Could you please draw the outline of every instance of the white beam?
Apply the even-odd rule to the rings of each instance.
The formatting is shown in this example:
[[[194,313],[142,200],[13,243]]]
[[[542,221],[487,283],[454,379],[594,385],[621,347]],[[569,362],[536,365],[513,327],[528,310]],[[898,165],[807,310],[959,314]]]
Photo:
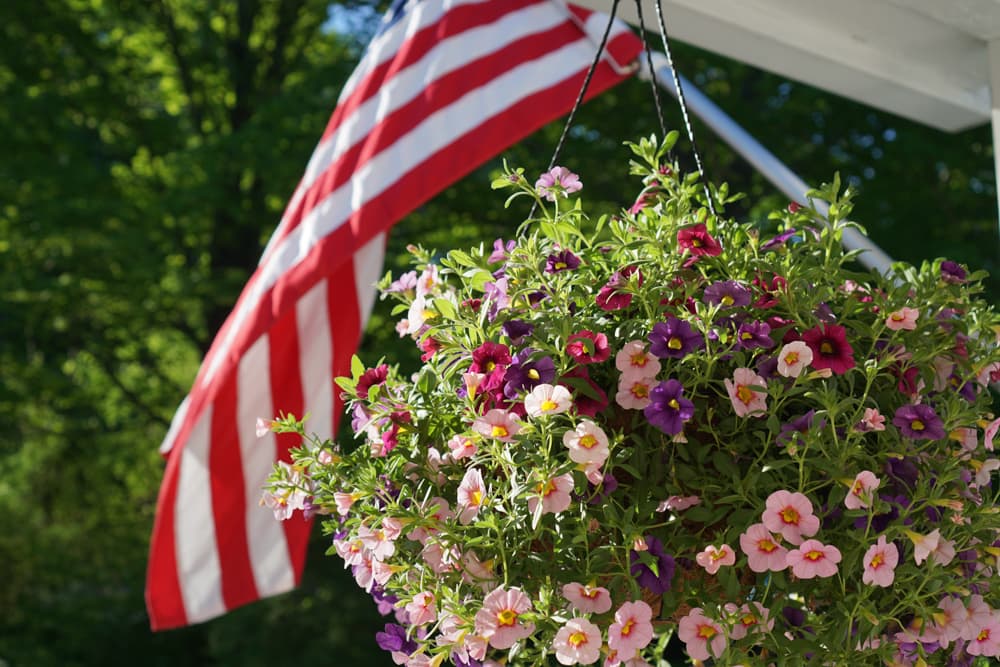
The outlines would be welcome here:
[[[991,117],[995,174],[997,186],[998,210],[1000,210],[1000,40],[996,40],[989,43],[988,58],[990,69],[990,77],[993,94],[991,105]]]

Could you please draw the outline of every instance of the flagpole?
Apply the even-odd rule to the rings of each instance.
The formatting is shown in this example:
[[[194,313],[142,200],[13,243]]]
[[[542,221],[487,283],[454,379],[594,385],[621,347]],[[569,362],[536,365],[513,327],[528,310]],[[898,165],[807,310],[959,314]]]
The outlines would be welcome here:
[[[688,80],[680,76],[686,102],[692,112],[708,125],[716,134],[770,181],[775,187],[792,200],[804,205],[810,202],[805,194],[810,188],[804,181]],[[865,251],[857,258],[861,264],[884,275],[888,272],[894,260],[869,239],[854,228],[844,228],[842,241],[846,249]],[[677,92],[674,86],[669,61],[663,53],[653,52],[652,57],[658,85],[676,97]],[[814,201],[815,208],[825,216],[828,212],[828,205],[821,201]],[[644,59],[640,58],[640,77],[648,79],[649,75]]]

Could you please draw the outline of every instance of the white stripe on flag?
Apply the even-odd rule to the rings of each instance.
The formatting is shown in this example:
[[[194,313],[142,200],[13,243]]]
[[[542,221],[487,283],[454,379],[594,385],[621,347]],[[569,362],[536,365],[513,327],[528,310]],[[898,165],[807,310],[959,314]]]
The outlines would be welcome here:
[[[176,439],[186,420],[190,402],[190,395],[187,395],[182,401],[172,419],[167,433],[159,448],[159,453],[164,456],[173,448]]]
[[[375,285],[381,277],[383,265],[385,243],[386,239],[384,231],[376,236],[364,246],[358,250],[353,259],[355,279],[355,285],[361,318],[361,331],[363,334],[373,308],[376,297]]]
[[[196,623],[216,616],[226,611],[221,592],[221,569],[214,536],[215,530],[211,494],[211,477],[208,462],[212,414],[212,405],[204,408],[198,421],[190,433],[182,452],[174,511],[176,552],[179,581],[188,623]]]
[[[576,68],[567,68],[567,63],[585,62],[592,54],[592,45],[588,38],[581,38],[556,51],[514,68],[457,100],[451,105],[429,116],[411,131],[355,171],[352,178],[312,209],[298,226],[277,245],[246,290],[232,316],[233,320],[225,338],[219,344],[202,379],[202,385],[209,385],[232,344],[232,339],[242,328],[247,317],[256,310],[261,298],[286,272],[304,259],[318,240],[333,232],[347,221],[353,211],[380,194],[425,160],[461,136],[528,96],[551,87],[576,72]]]
[[[327,300],[328,283],[324,278],[301,297],[296,304],[296,316],[300,355],[300,373],[305,404],[305,412],[309,413],[308,431],[323,439],[333,438],[333,412],[334,408],[332,375],[333,343],[330,330]]]
[[[274,434],[269,431],[263,438],[256,437],[255,420],[260,417],[269,419],[275,412],[272,402],[270,375],[269,335],[264,334],[246,352],[239,363],[237,379],[237,425],[244,484],[244,507],[249,555],[258,595],[264,597],[289,590],[296,584],[282,525],[275,520],[272,512],[258,505],[264,486],[274,466],[277,446]]]

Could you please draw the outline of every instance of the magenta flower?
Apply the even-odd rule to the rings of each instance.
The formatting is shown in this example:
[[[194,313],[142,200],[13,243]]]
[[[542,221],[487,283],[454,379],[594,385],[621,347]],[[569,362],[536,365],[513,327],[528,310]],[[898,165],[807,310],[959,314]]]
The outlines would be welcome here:
[[[718,243],[708,232],[705,223],[700,223],[679,230],[677,236],[677,242],[680,249],[685,250],[691,255],[695,257],[706,256],[717,256],[722,253],[722,248]]]
[[[610,355],[610,349],[606,335],[602,333],[595,333],[586,329],[569,336],[566,348],[567,354],[575,361],[580,364],[600,363],[608,359]]]
[[[660,358],[666,358],[681,359],[689,353],[704,346],[704,336],[693,329],[687,321],[671,316],[667,321],[655,324],[647,339],[651,342],[650,352]]]
[[[678,435],[683,429],[683,424],[694,416],[694,403],[683,397],[683,386],[677,379],[670,379],[657,385],[650,394],[650,402],[644,409],[644,414],[649,423],[668,435]]]
[[[643,282],[642,273],[634,266],[629,266],[614,272],[605,285],[601,287],[596,297],[596,303],[602,310],[613,311],[625,309],[631,304],[633,297],[631,293],[622,290],[628,283],[630,276],[637,275],[637,283],[641,286]]]
[[[813,353],[812,367],[818,370],[830,369],[834,374],[843,374],[856,365],[853,356],[853,349],[847,341],[846,336],[846,330],[842,325],[826,324],[812,328],[802,334],[802,339],[809,347]]]
[[[949,260],[944,260],[940,266],[940,271],[942,280],[951,284],[961,284],[966,281],[967,273],[963,267],[957,263]]]
[[[941,420],[931,406],[924,404],[912,404],[903,406],[896,410],[893,419],[893,424],[898,427],[904,436],[913,439],[940,440],[946,437],[946,432]]]
[[[882,587],[887,587],[891,585],[894,579],[894,570],[899,561],[898,549],[894,543],[886,543],[885,535],[880,535],[876,544],[871,546],[866,552],[863,559],[864,571],[862,575],[862,583]]]
[[[487,392],[499,388],[503,382],[507,366],[511,363],[511,356],[508,346],[490,341],[486,341],[471,353],[473,362],[468,371],[475,373],[481,373],[486,376],[481,385],[482,390]]]
[[[825,578],[836,575],[837,569],[836,565],[841,561],[842,555],[836,547],[831,545],[825,545],[814,539],[805,540],[797,549],[789,551],[787,557],[788,564],[795,576],[801,579],[809,579],[817,577]]]
[[[535,188],[539,195],[552,202],[556,201],[558,196],[568,197],[568,195],[582,189],[582,184],[578,175],[561,166],[557,166],[542,174],[536,182]]]
[[[388,375],[388,365],[382,364],[373,369],[366,369],[359,378],[356,387],[357,395],[364,399],[368,399],[368,394],[371,387],[384,384]]]
[[[736,281],[717,281],[704,290],[703,300],[707,303],[714,305],[719,305],[725,308],[730,308],[746,306],[750,304],[752,293],[747,287]]]

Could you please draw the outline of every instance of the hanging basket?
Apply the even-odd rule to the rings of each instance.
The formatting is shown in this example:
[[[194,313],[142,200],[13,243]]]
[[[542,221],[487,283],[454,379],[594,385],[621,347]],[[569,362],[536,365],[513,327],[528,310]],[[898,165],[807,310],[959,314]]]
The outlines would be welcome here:
[[[569,170],[557,167],[533,182],[514,169],[493,184],[536,202],[539,216],[525,223],[514,241],[436,256],[414,248],[416,270],[381,285],[384,296],[400,301],[398,330],[421,347],[425,364],[412,378],[391,365],[355,363],[352,378],[340,378],[358,441],[337,443],[312,440],[294,419],[278,420],[273,428],[303,434],[294,465],[278,467],[266,499],[284,517],[295,507],[326,515],[324,527],[361,586],[395,619],[377,639],[399,665],[544,664],[655,664],[670,634],[677,634],[691,657],[718,665],[853,664],[949,664],[955,656],[1000,655],[1000,594],[995,431],[988,385],[1000,369],[995,313],[976,297],[983,275],[941,259],[881,277],[860,271],[839,243],[851,209],[851,195],[834,183],[810,194],[830,204],[829,220],[807,206],[775,212],[763,228],[709,215],[697,177],[685,175],[667,158],[675,133],[660,145],[653,138],[632,146],[631,173],[641,179],[642,197],[629,209],[611,217],[589,217],[577,196],[583,184]],[[734,199],[723,187],[713,193],[717,211]]]

